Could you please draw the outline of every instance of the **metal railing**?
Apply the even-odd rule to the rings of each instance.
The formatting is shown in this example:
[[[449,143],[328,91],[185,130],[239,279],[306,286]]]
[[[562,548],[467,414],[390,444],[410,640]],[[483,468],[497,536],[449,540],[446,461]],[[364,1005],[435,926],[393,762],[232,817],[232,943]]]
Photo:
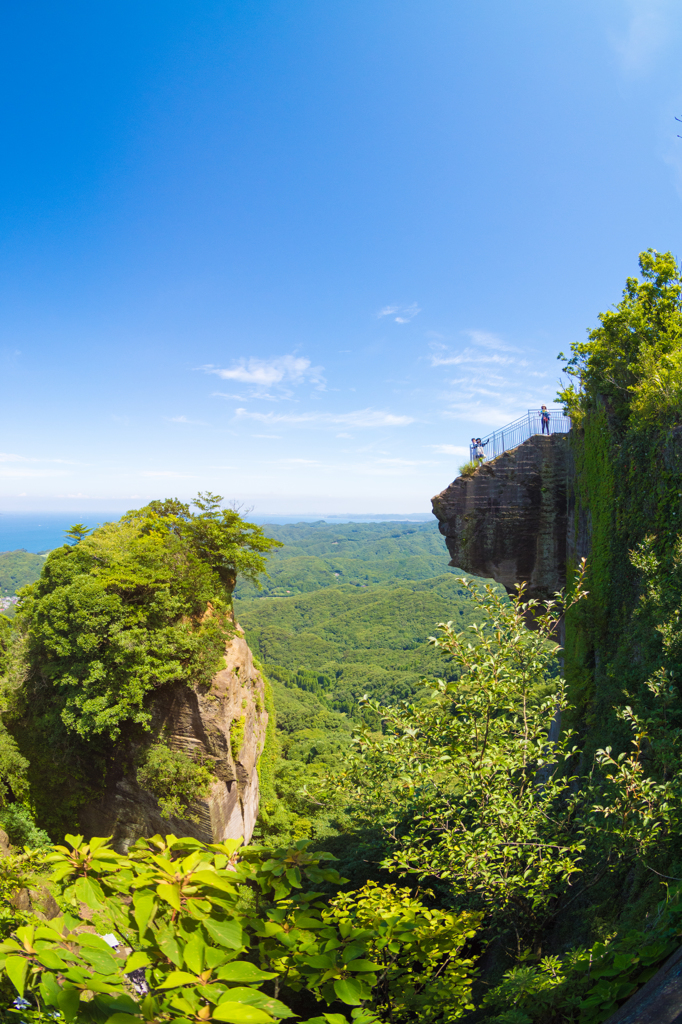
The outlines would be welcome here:
[[[523,416],[502,428],[493,432],[480,440],[486,462],[493,459],[505,452],[516,447],[535,434],[543,433],[542,411],[538,409],[532,409]],[[560,409],[548,409],[549,421],[544,430],[545,433],[568,433],[571,428],[571,419]],[[479,462],[481,458],[476,456],[476,445],[470,444],[470,460]]]

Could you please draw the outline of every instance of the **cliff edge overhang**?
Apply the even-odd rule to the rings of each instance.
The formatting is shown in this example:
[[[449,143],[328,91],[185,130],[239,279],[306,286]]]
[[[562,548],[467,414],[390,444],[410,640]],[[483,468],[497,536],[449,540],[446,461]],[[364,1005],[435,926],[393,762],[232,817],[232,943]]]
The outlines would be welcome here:
[[[450,564],[474,575],[494,579],[511,592],[519,582],[526,584],[528,597],[546,599],[565,586],[569,489],[571,470],[571,454],[569,434],[533,435],[515,448],[482,465],[470,476],[460,476],[432,500],[433,511],[446,542],[451,558]]]

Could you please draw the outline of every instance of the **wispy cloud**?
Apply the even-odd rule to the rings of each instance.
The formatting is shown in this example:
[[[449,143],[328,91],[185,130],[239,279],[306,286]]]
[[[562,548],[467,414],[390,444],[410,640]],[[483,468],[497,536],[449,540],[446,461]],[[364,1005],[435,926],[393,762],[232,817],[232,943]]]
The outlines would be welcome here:
[[[453,352],[440,342],[432,342],[430,346],[431,350],[431,365],[435,367],[447,365],[478,364],[496,364],[502,366],[509,366],[515,364],[521,366],[527,365],[527,361],[518,359],[519,349],[510,345],[498,336],[486,331],[472,329],[460,332],[469,339],[470,343],[458,351]],[[498,353],[508,353],[503,355]]]
[[[34,457],[29,457],[13,453],[0,453],[0,463],[40,463],[70,465],[77,465],[79,464],[70,460],[50,458]]]
[[[148,470],[146,471],[142,471],[138,474],[143,477],[177,479],[194,479],[194,475],[184,474],[176,471],[168,470]]]
[[[258,389],[290,386],[310,383],[323,390],[326,382],[320,366],[312,366],[311,360],[291,354],[268,360],[253,358],[242,358],[229,368],[224,368],[208,365],[201,368],[207,373],[215,375],[224,380],[231,380],[251,385]],[[240,396],[224,396],[237,398]]]
[[[200,425],[204,426],[209,425],[203,421],[197,421],[190,419],[183,415],[172,417],[167,417],[168,421],[177,423],[193,425]]]
[[[65,470],[46,468],[34,468],[16,464],[7,467],[3,466],[0,467],[0,478],[47,478],[69,476],[69,471]]]
[[[235,413],[236,417],[242,419],[250,419],[267,424],[279,423],[297,425],[339,425],[358,428],[366,428],[404,426],[414,422],[414,418],[409,416],[397,415],[384,411],[369,408],[345,413],[325,413],[321,412],[280,414],[271,412],[267,413],[250,412],[244,408],[238,408]]]
[[[627,23],[623,31],[610,34],[610,42],[619,57],[623,70],[629,73],[641,73],[649,70],[657,53],[665,43],[669,42],[673,34],[672,30],[673,14],[679,14],[679,4],[673,0],[626,0]]]
[[[435,444],[424,446],[434,450],[436,453],[441,454],[464,456],[469,454],[469,448],[465,446],[461,446],[444,444]]]
[[[415,302],[410,305],[405,307],[397,306],[385,306],[376,314],[377,318],[382,318],[388,316],[392,317],[395,322],[403,324],[409,322],[422,311]]]

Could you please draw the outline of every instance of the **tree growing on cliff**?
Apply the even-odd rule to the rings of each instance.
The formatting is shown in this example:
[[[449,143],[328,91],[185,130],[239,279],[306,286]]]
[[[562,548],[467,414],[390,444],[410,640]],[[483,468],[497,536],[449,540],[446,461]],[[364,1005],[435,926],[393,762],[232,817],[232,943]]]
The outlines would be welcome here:
[[[682,275],[671,252],[662,253],[649,249],[638,256],[642,280],[632,277],[627,279],[621,302],[613,309],[599,315],[600,326],[590,331],[586,342],[576,342],[571,345],[572,356],[565,363],[564,370],[573,380],[557,396],[576,420],[601,396],[607,398],[612,409],[621,417],[649,422],[671,413],[678,416],[682,413]]]
[[[235,510],[222,508],[220,496],[200,494],[193,504],[199,511],[175,499],[155,502],[85,536],[50,553],[39,581],[23,589],[16,623],[26,651],[19,670],[23,678],[10,688],[13,705],[40,707],[42,713],[85,741],[102,736],[116,741],[125,725],[149,726],[150,714],[147,698],[151,692],[169,683],[207,684],[221,664],[226,642],[234,632],[230,600],[238,572],[255,581],[265,567],[263,554],[276,544],[256,525],[245,522]]]

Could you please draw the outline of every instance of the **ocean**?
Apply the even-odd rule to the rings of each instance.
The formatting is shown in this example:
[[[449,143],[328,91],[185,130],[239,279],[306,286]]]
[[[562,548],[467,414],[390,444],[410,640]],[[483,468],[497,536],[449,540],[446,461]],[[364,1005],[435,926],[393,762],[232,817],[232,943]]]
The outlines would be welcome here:
[[[48,551],[64,543],[64,533],[72,524],[83,523],[91,529],[105,522],[118,521],[121,511],[90,511],[79,512],[0,512],[0,552],[23,549],[35,553]],[[315,514],[281,515],[246,515],[247,519],[260,525],[323,521],[331,524],[371,522],[435,522],[430,513],[380,514],[354,514],[340,515],[319,513]]]

